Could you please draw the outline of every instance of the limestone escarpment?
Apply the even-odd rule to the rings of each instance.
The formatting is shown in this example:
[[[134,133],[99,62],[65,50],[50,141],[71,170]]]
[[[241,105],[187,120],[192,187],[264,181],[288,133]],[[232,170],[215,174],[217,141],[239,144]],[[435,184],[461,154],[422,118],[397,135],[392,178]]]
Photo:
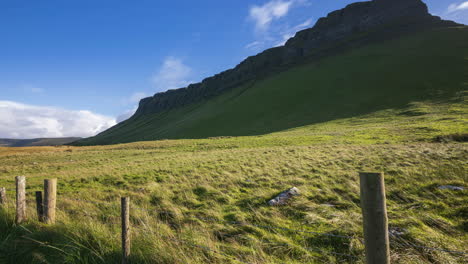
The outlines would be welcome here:
[[[380,32],[380,34],[390,34],[395,32],[416,30],[427,27],[453,26],[457,23],[442,20],[429,14],[427,6],[420,0],[375,0],[367,2],[360,2],[349,5],[343,9],[332,12],[326,17],[319,19],[314,27],[299,32],[283,46],[269,49],[255,56],[249,57],[234,68],[205,79],[201,83],[192,84],[185,88],[167,91],[141,100],[135,116],[161,112],[198,102],[220,94],[228,90],[270,73],[277,71],[299,62],[312,56],[319,57],[328,54],[323,49],[357,35],[386,27],[387,32]],[[355,42],[363,42],[366,40],[355,38]]]

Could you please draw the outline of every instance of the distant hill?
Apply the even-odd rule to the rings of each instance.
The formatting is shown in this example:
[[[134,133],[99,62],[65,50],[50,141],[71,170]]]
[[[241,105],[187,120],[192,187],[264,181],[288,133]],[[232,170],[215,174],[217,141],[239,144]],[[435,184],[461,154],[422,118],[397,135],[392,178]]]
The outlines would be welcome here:
[[[18,147],[39,146],[52,146],[68,144],[78,140],[82,138],[78,137],[68,137],[66,138],[47,138],[25,139],[1,139],[0,137],[0,147]]]
[[[246,59],[234,68],[184,88],[165,92],[141,100],[137,111],[131,118],[93,137],[77,141],[75,145],[91,145],[119,143],[146,140],[188,138],[202,138],[220,136],[258,135],[336,119],[350,117],[385,109],[402,108],[415,101],[448,98],[468,88],[468,27],[430,15],[426,6],[421,0],[375,0],[351,4],[320,19],[313,28],[300,31],[283,46],[270,49]]]

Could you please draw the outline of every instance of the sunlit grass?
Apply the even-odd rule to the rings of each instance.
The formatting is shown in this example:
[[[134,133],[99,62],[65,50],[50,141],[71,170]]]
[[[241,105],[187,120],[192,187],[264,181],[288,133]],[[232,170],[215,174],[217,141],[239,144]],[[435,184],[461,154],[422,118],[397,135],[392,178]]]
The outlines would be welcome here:
[[[15,175],[27,175],[30,220],[22,226],[15,226],[13,209],[14,191],[6,192],[10,201],[5,209],[0,211],[0,263],[118,263],[120,259],[120,231],[119,196],[130,196],[132,205],[131,218],[133,227],[132,256],[134,263],[238,263],[242,261],[248,263],[363,263],[362,222],[359,204],[358,171],[380,171],[385,172],[390,226],[406,231],[401,239],[419,245],[467,252],[467,191],[440,190],[437,186],[449,184],[466,187],[468,149],[465,142],[434,143],[436,136],[464,133],[468,130],[466,101],[461,94],[457,100],[448,102],[420,102],[399,110],[386,110],[363,116],[333,121],[261,136],[216,138],[195,140],[168,140],[93,147],[67,147],[0,148],[0,185],[13,190]],[[405,246],[402,240],[392,244],[392,258],[397,263],[465,263],[466,256]],[[45,178],[58,178],[58,220],[55,226],[47,226],[37,222],[34,207],[34,191],[41,189]],[[266,203],[271,197],[292,186],[298,187],[302,193],[285,207],[269,207]],[[294,232],[265,226],[330,233],[351,238],[341,238]],[[254,225],[229,224],[229,222],[246,222]],[[96,203],[81,202],[75,199],[91,201]]]

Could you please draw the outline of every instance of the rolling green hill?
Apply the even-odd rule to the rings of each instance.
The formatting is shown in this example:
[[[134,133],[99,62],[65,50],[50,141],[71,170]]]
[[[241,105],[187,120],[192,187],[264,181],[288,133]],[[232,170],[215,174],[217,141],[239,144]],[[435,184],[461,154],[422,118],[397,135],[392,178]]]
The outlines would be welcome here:
[[[427,6],[420,0],[375,0],[351,4],[318,20],[314,27],[300,31],[283,46],[272,48],[246,59],[234,68],[223,72],[188,87],[164,92],[141,100],[136,113],[129,119],[94,137],[77,141],[74,145],[96,145],[167,139],[188,139],[227,136],[241,136],[260,135],[338,119],[352,117],[387,109],[402,109],[415,102],[447,100],[468,89],[468,27],[449,21],[445,21],[428,13]]]
[[[223,136],[258,135],[332,120],[360,115],[386,109],[403,109],[413,102],[429,100],[435,101],[449,99],[468,88],[468,27],[464,26],[426,29],[417,33],[367,45],[318,60],[303,63],[265,78],[251,81],[211,99],[170,110],[152,114],[138,115],[94,137],[78,141],[79,145],[108,144],[146,140],[189,138],[201,138]]]
[[[46,138],[24,139],[4,139],[0,138],[0,147],[18,147],[39,146],[55,146],[67,144],[78,140],[82,138],[76,137],[69,137],[67,138]]]
[[[80,140],[74,145],[102,145],[106,146],[3,147],[0,140],[0,186],[6,189],[5,202],[0,207],[0,264],[63,263],[109,264],[122,263],[120,197],[130,197],[131,245],[130,263],[147,264],[221,264],[230,263],[273,264],[366,263],[360,193],[359,172],[384,172],[390,237],[390,263],[409,264],[466,264],[468,248],[468,174],[468,27],[441,20],[428,14],[425,5],[419,0],[375,0],[350,5],[319,20],[314,28],[299,32],[285,46],[272,49],[247,59],[235,68],[184,88],[165,92],[143,99],[133,117],[94,137]],[[37,192],[44,189],[44,178],[58,180],[56,224],[48,224],[38,221]],[[16,225],[15,178],[18,174],[26,176],[27,221]],[[268,206],[268,200],[294,185],[301,193],[283,206]]]

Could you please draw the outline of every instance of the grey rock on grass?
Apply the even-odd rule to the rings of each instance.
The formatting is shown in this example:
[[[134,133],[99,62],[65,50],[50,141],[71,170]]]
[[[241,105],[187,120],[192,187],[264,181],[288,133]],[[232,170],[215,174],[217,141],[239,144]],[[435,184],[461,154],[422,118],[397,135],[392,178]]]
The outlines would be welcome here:
[[[269,201],[268,204],[271,206],[283,205],[286,204],[289,199],[295,196],[299,195],[299,190],[295,187],[293,187],[289,189],[285,191],[284,191],[274,198]]]
[[[442,190],[446,189],[458,191],[462,191],[466,188],[463,187],[450,185],[442,185],[444,186],[439,186],[439,189],[443,189]]]

